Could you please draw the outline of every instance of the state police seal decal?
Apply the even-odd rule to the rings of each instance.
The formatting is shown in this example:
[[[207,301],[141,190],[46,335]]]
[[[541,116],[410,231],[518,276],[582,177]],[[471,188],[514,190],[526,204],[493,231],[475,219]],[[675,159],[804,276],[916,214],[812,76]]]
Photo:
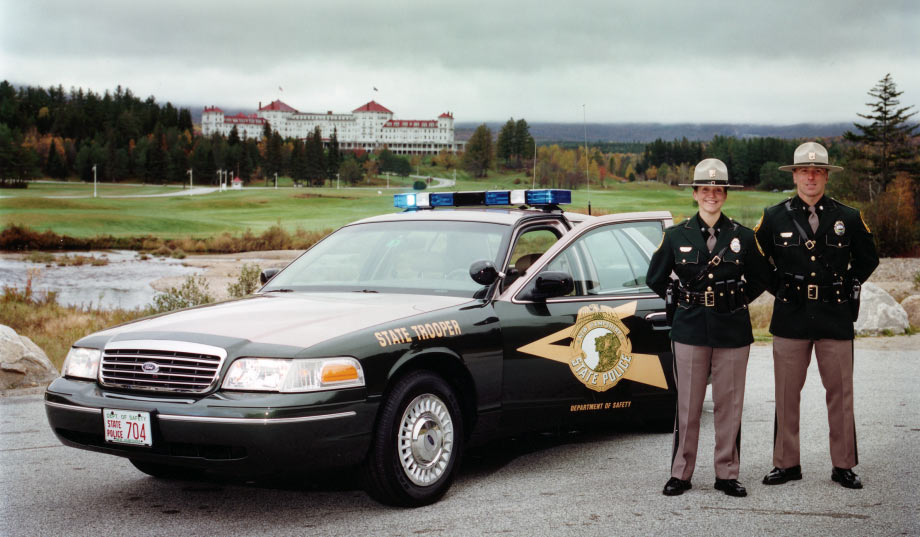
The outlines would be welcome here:
[[[632,352],[632,344],[628,336],[629,330],[622,320],[635,315],[637,302],[631,301],[613,308],[598,304],[590,304],[579,309],[574,324],[517,348],[519,352],[566,364],[572,375],[587,388],[596,392],[604,392],[612,388],[623,379],[667,390],[668,386],[661,363],[657,355]]]
[[[588,388],[600,392],[605,391],[617,384],[629,368],[632,358],[630,354],[632,344],[626,335],[630,332],[615,313],[602,311],[580,314],[572,330],[573,338],[570,346],[572,358],[569,364],[573,374]]]

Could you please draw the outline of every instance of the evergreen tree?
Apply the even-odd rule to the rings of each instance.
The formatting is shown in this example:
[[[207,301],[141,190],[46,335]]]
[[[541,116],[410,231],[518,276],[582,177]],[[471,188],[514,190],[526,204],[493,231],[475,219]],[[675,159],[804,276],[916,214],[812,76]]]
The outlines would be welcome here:
[[[494,152],[492,138],[492,132],[485,124],[481,124],[474,132],[467,144],[463,157],[463,167],[476,177],[486,177],[492,165]]]
[[[856,144],[852,154],[851,164],[855,171],[860,172],[869,180],[869,198],[873,199],[884,190],[898,172],[906,172],[916,179],[920,170],[916,141],[920,135],[914,133],[920,125],[907,123],[916,112],[909,112],[912,106],[900,107],[899,97],[903,92],[897,90],[897,86],[888,73],[868,93],[876,101],[865,104],[871,108],[869,114],[856,114],[872,122],[867,124],[854,123],[860,134],[847,130],[844,138]]]
[[[514,119],[510,118],[502,127],[499,133],[496,144],[496,157],[502,161],[508,162],[514,153],[515,145],[516,125]]]
[[[339,170],[342,159],[337,138],[337,129],[334,129],[329,141],[329,147],[326,160],[327,174],[328,179],[334,179]]]
[[[66,177],[68,172],[65,162],[60,154],[56,140],[52,140],[46,162],[45,171],[48,176],[58,179],[62,179]]]
[[[324,182],[326,171],[321,132],[318,125],[307,138],[305,149],[306,158],[307,176],[313,186],[322,186]]]

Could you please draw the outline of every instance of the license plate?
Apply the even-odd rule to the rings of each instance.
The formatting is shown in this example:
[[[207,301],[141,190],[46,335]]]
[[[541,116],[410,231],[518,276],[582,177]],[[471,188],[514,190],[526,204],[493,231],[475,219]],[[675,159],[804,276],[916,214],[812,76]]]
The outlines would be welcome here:
[[[146,412],[112,409],[103,409],[103,414],[105,437],[106,442],[130,445],[147,446],[152,446],[152,438],[150,413]]]

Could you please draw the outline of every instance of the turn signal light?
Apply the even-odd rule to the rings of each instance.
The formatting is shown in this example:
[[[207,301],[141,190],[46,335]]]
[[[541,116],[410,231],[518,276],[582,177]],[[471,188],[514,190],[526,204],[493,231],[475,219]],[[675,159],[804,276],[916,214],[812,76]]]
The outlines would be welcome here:
[[[359,374],[357,370],[353,365],[347,364],[328,364],[322,368],[321,379],[322,383],[331,383],[356,380],[359,378]]]

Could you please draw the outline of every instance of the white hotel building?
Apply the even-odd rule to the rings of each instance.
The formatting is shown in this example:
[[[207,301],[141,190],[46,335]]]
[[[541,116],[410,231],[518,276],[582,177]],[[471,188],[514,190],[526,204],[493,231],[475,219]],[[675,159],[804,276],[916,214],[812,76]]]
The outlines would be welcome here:
[[[307,138],[318,125],[325,143],[336,132],[340,150],[356,150],[375,151],[385,147],[397,154],[436,154],[445,149],[454,153],[463,149],[464,142],[456,142],[454,136],[454,119],[451,113],[443,113],[435,120],[403,120],[393,119],[393,112],[378,103],[371,101],[347,114],[300,112],[279,100],[263,107],[260,102],[258,112],[249,115],[241,114],[227,116],[219,107],[205,107],[202,116],[202,133],[206,136],[217,133],[227,136],[235,125],[241,138],[261,138],[266,121],[284,138]]]

